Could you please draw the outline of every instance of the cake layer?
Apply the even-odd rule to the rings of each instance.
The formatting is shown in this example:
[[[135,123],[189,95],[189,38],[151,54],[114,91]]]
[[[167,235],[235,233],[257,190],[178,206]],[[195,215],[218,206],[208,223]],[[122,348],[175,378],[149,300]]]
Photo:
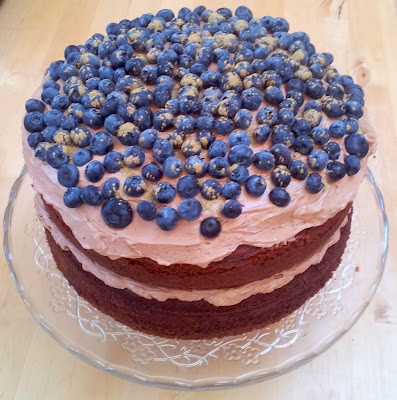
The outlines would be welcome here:
[[[239,247],[230,255],[223,260],[212,263],[206,268],[188,264],[175,264],[165,267],[148,258],[140,259],[128,259],[124,258],[112,260],[93,251],[83,249],[70,230],[63,222],[61,217],[54,208],[37,198],[36,207],[41,214],[47,214],[49,218],[70,242],[89,259],[112,272],[140,283],[169,288],[203,290],[219,289],[245,285],[257,281],[265,279],[289,269],[301,263],[323,248],[339,228],[351,209],[351,204],[331,219],[321,226],[308,229],[300,233],[291,241],[283,245],[275,246],[271,248],[259,248],[245,245]]]
[[[169,299],[175,299],[187,302],[204,300],[216,306],[227,306],[237,304],[251,296],[260,293],[269,293],[289,283],[295,276],[304,272],[311,266],[319,263],[323,258],[327,250],[333,245],[339,241],[342,227],[347,223],[348,217],[346,217],[342,224],[330,238],[324,246],[318,249],[312,256],[284,271],[276,274],[268,278],[232,288],[204,290],[187,290],[155,286],[135,281],[112,272],[90,259],[85,253],[83,249],[79,249],[64,236],[58,227],[54,224],[45,211],[40,209],[39,216],[44,226],[51,234],[54,240],[62,249],[71,251],[84,270],[91,273],[108,286],[119,289],[128,289],[140,296],[149,299],[155,299],[159,301],[165,301]]]
[[[321,262],[312,266],[303,273],[298,275],[286,285],[267,294],[257,294],[233,306],[217,307],[203,300],[191,302],[185,302],[177,300],[169,300],[161,302],[153,299],[148,300],[135,294],[127,289],[116,289],[109,287],[90,273],[83,270],[81,265],[70,251],[63,251],[56,243],[50,233],[46,230],[46,236],[57,266],[69,282],[80,295],[100,310],[132,328],[151,334],[184,339],[197,339],[218,337],[243,333],[272,323],[282,318],[301,306],[304,302],[316,293],[331,277],[333,272],[339,265],[350,231],[350,218],[348,222],[342,229],[340,240],[329,248]]]

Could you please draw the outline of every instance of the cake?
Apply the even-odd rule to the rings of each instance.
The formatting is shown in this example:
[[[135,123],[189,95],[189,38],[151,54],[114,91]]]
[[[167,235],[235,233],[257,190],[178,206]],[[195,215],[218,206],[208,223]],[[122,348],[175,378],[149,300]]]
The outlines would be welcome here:
[[[212,338],[243,333],[272,324],[295,310],[324,286],[340,263],[350,233],[353,202],[367,169],[367,160],[374,150],[375,137],[364,113],[364,92],[349,75],[341,75],[332,65],[331,53],[318,53],[305,32],[289,33],[288,21],[279,17],[255,18],[247,7],[239,6],[234,13],[225,7],[212,12],[204,7],[182,8],[176,15],[168,9],[107,25],[106,35],[96,33],[82,45],[69,45],[64,52],[64,59],[52,62],[37,93],[26,102],[23,132],[23,151],[27,169],[34,184],[36,211],[45,229],[47,240],[57,267],[80,295],[104,313],[137,330],[165,337],[188,339]]]

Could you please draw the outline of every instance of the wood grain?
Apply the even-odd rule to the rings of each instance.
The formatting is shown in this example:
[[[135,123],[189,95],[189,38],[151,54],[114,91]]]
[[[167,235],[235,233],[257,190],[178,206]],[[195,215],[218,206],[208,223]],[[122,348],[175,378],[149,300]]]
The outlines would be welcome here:
[[[4,210],[12,183],[18,175],[23,163],[21,151],[20,129],[24,102],[38,86],[45,68],[52,60],[61,58],[66,44],[84,42],[92,33],[104,31],[107,23],[166,8],[193,7],[202,3],[213,9],[226,5],[234,9],[241,3],[250,7],[256,16],[270,15],[283,16],[289,21],[293,31],[303,30],[309,34],[318,50],[333,52],[338,69],[352,75],[365,86],[368,111],[379,136],[378,152],[370,164],[384,194],[390,222],[391,246],[384,278],[373,302],[355,327],[332,348],[312,362],[285,376],[250,387],[220,392],[200,393],[175,392],[149,388],[129,383],[107,375],[85,364],[61,348],[37,325],[18,296],[8,270],[4,256],[0,257],[0,399],[41,400],[68,399],[128,399],[132,398],[159,399],[262,399],[267,398],[314,399],[395,399],[397,394],[397,250],[394,245],[397,222],[395,167],[397,146],[397,44],[397,28],[396,3],[392,0],[292,0],[198,1],[162,0],[140,1],[72,0],[44,1],[7,0],[0,2],[0,182],[1,186],[0,211]]]

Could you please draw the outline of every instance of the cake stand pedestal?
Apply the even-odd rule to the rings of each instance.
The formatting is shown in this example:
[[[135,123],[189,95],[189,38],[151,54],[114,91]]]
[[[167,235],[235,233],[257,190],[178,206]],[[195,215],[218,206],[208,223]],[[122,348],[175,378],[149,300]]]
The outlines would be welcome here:
[[[60,344],[86,362],[102,370],[131,381],[171,389],[205,390],[238,386],[272,378],[290,371],[313,359],[331,346],[349,330],[364,311],[372,299],[381,279],[385,264],[388,240],[388,226],[382,196],[370,171],[360,188],[354,204],[352,231],[340,265],[324,288],[297,310],[277,323],[242,335],[210,340],[174,340],[148,335],[132,330],[100,312],[79,296],[57,269],[45,239],[44,229],[35,214],[33,200],[34,193],[30,179],[24,168],[20,176],[13,185],[4,218],[4,249],[13,279],[20,295],[38,323]]]

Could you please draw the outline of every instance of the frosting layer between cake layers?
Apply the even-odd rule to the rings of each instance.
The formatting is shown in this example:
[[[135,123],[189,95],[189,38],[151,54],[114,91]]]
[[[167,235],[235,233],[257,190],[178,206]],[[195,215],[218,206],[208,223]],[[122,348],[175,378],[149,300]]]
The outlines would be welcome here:
[[[253,295],[261,293],[269,293],[289,283],[297,275],[301,274],[311,266],[320,263],[328,249],[339,241],[341,234],[341,229],[347,224],[347,217],[325,245],[318,249],[318,251],[301,263],[291,267],[282,273],[277,274],[269,278],[233,288],[226,289],[204,290],[179,290],[174,288],[154,287],[119,275],[110,271],[99,264],[93,261],[69,240],[65,236],[51,219],[44,207],[43,202],[37,194],[35,197],[35,205],[41,220],[46,229],[50,231],[53,238],[60,248],[66,251],[70,250],[80,263],[85,271],[89,272],[108,286],[118,289],[128,289],[138,295],[147,299],[155,299],[159,301],[165,301],[169,299],[176,299],[181,301],[188,302],[203,300],[216,306],[228,306],[237,304]]]

